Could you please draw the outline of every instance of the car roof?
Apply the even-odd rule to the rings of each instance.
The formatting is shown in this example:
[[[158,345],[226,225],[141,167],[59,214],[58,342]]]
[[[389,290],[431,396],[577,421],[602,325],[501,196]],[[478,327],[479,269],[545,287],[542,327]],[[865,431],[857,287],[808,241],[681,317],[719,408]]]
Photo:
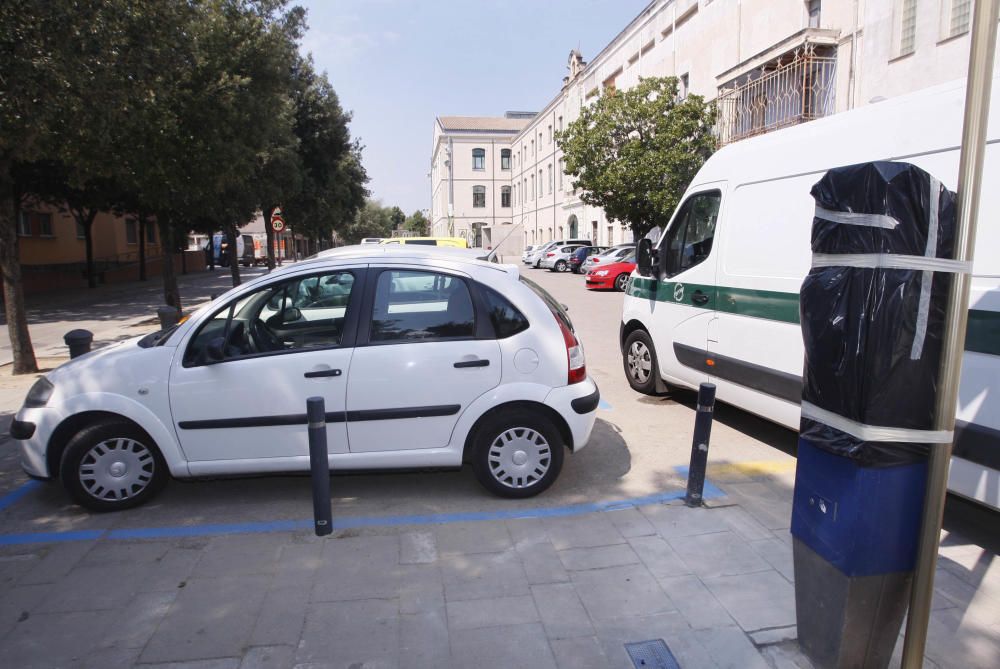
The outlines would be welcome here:
[[[512,265],[503,265],[486,260],[490,253],[483,249],[399,244],[401,245],[354,245],[334,248],[322,251],[304,260],[278,271],[282,272],[325,261],[340,260],[374,261],[383,260],[418,260],[423,261],[444,260],[509,272],[512,268],[516,274],[517,268]]]

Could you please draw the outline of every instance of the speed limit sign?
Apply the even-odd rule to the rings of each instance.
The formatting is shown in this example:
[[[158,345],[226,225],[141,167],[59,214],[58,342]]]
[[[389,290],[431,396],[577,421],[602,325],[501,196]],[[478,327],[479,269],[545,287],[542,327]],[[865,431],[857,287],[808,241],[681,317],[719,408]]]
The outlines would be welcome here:
[[[272,214],[271,219],[271,226],[275,232],[281,232],[285,226],[285,222],[282,216],[281,208],[275,208]]]

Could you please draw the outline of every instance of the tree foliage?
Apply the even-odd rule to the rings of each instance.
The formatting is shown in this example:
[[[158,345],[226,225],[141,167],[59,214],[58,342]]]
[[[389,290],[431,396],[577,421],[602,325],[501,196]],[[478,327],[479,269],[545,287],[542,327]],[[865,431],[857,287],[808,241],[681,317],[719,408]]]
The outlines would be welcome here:
[[[386,238],[390,236],[393,228],[392,213],[392,208],[384,207],[376,200],[368,200],[357,213],[350,225],[346,226],[343,231],[343,238],[350,244],[359,243],[363,238],[372,237]]]
[[[678,101],[678,83],[675,77],[642,79],[634,88],[604,94],[593,104],[582,108],[579,117],[557,135],[557,141],[565,156],[565,171],[574,178],[573,186],[582,190],[580,197],[587,204],[602,207],[609,218],[628,223],[637,237],[645,235],[652,227],[666,224],[697,171],[717,146],[712,131],[716,116],[714,105],[706,104],[702,96],[690,95]]]
[[[414,233],[418,236],[427,236],[429,233],[429,221],[420,210],[416,210],[410,217],[408,217],[403,225],[404,229]]]

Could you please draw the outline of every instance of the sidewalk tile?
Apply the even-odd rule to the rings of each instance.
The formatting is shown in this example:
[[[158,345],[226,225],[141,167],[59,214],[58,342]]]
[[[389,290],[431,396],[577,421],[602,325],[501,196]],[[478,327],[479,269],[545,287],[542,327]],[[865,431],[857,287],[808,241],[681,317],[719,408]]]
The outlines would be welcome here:
[[[539,615],[531,595],[488,599],[453,601],[447,604],[448,627],[450,631],[488,627],[493,627],[538,622]]]
[[[570,571],[574,571],[626,565],[640,563],[639,557],[628,544],[615,544],[617,545],[567,549],[558,552],[559,557],[566,569]]]
[[[556,659],[557,666],[561,669],[606,669],[609,665],[608,659],[605,655],[597,638],[593,636],[562,639],[550,639],[550,644]]]
[[[41,602],[50,597],[52,592],[59,592],[55,584],[37,584],[18,586],[4,590],[0,600],[0,632],[17,623],[25,614],[30,615],[36,612]]]
[[[624,645],[628,643],[662,639],[666,642],[683,668],[712,668],[713,664],[705,653],[697,647],[690,648],[691,630],[678,612],[671,612],[665,614],[621,619],[599,623],[597,630],[597,636],[608,662],[607,666],[622,669],[634,669]]]
[[[688,574],[692,572],[667,542],[659,536],[629,538],[629,543],[653,576],[657,578],[662,578],[679,575]]]
[[[434,528],[438,555],[493,553],[501,552],[513,548],[513,543],[504,523],[496,522],[465,522],[440,525]]]
[[[179,662],[156,663],[152,664],[144,663],[137,666],[143,669],[240,669],[241,661],[239,657],[228,657]]]
[[[46,554],[31,569],[19,579],[19,585],[27,585],[56,582],[70,572],[97,543],[93,541],[81,541],[56,544],[48,548]]]
[[[724,576],[703,579],[705,586],[709,589],[743,629],[748,632],[762,629],[794,625],[796,621],[794,587],[776,571],[769,570],[748,576]]]
[[[711,657],[719,667],[729,667],[743,669],[769,669],[767,663],[740,628],[732,626],[694,631],[694,636],[707,650]]]
[[[400,564],[432,564],[437,560],[438,554],[434,532],[405,532],[400,537]]]
[[[443,609],[439,610],[400,616],[400,642],[399,659],[401,669],[446,669],[451,666],[449,633]]]
[[[794,584],[794,568],[792,551],[791,547],[776,538],[772,538],[750,542],[751,548],[790,582]]]
[[[593,626],[574,586],[568,582],[558,584],[533,585],[531,589],[534,600],[549,639],[561,639],[594,635]]]
[[[544,631],[539,624],[526,624],[500,627],[492,627],[452,631],[450,637],[453,665],[460,668],[471,667],[478,669],[510,669],[514,668],[555,669],[556,663]]]
[[[662,578],[658,579],[661,587],[693,629],[703,629],[736,624],[726,610],[698,578],[692,575]]]
[[[604,513],[570,517],[545,519],[552,545],[558,550],[609,545],[625,543],[625,539]]]
[[[54,667],[71,666],[99,648],[109,621],[107,617],[88,612],[73,612],[69,613],[36,614],[21,622],[0,643],[0,656],[6,666],[22,669],[47,669]]]
[[[201,556],[201,550],[182,548],[171,548],[156,565],[155,569],[147,570],[145,578],[140,587],[143,592],[166,591],[174,591],[189,578],[191,573]]]
[[[801,653],[796,641],[785,642],[767,645],[759,649],[761,654],[773,669],[814,669],[814,665]],[[899,667],[899,659],[890,662],[890,667]],[[924,669],[938,669],[933,665],[925,663]]]
[[[691,508],[681,505],[651,505],[640,509],[661,536],[669,540],[675,538],[722,532],[731,529],[724,517],[713,514],[711,510],[704,508]]]
[[[325,565],[316,574],[311,597],[311,601],[318,602],[395,598],[408,584],[416,582],[415,577],[423,572],[428,565],[388,565],[371,562],[362,561],[352,564],[341,563],[336,566]]]
[[[749,633],[751,640],[756,646],[760,646],[776,644],[797,640],[797,627],[793,625],[785,627],[767,629]]]
[[[471,599],[481,599],[525,595],[530,594],[527,576],[517,551],[511,550],[502,553],[467,555],[453,555],[441,559],[440,563],[445,589],[445,597],[448,602]]]
[[[961,608],[950,608],[931,611],[928,629],[926,656],[935,663],[943,667],[955,666],[955,658],[961,658],[961,669],[996,669],[1000,660],[1000,621],[985,622],[977,618],[970,619]]]
[[[744,539],[750,541],[768,539],[773,537],[772,532],[744,509],[737,506],[728,506],[710,510],[713,513],[722,516],[731,529]]]
[[[572,580],[583,603],[592,619],[598,623],[618,618],[648,616],[672,611],[676,608],[645,567],[640,565],[628,566],[573,572]]]
[[[517,552],[521,558],[529,583],[534,584],[565,582],[569,581],[569,576],[557,552],[547,539],[541,542],[525,544],[518,544]]]
[[[397,602],[390,600],[372,599],[327,603],[314,603],[308,608],[302,637],[297,649],[295,661],[299,663],[327,663],[336,667],[365,666],[392,668],[399,665],[399,617]]]
[[[100,567],[77,566],[60,579],[50,594],[36,609],[40,612],[92,611],[125,608],[140,589],[146,570],[141,567],[126,565],[111,565]]]
[[[209,657],[226,657],[242,655],[257,619],[269,582],[269,576],[240,576],[239,577],[190,580],[178,594],[173,604],[144,649],[141,658],[142,662],[188,661]]]
[[[627,508],[618,510],[607,512],[607,516],[622,535],[623,537],[628,538],[642,536],[654,535],[656,530],[646,517],[636,508]]]
[[[76,669],[105,669],[123,667],[148,667],[152,665],[137,665],[138,658],[141,652],[141,648],[126,648],[111,647],[98,649],[89,654],[79,664],[73,665]]]
[[[733,503],[737,504],[764,526],[772,530],[786,529],[790,526],[792,489],[788,487],[787,492],[780,493],[770,486],[762,482],[724,484],[723,487]]]
[[[171,543],[163,541],[114,541],[106,540],[97,542],[95,546],[83,556],[80,562],[80,566],[103,566],[115,564],[150,564],[160,562],[171,548]]]
[[[540,543],[549,543],[549,537],[547,528],[544,520],[540,518],[522,518],[504,521],[514,545],[519,549],[525,546]]]
[[[311,583],[305,582],[298,585],[272,585],[265,596],[249,642],[252,646],[280,646],[297,644],[302,632],[305,614],[310,599]]]
[[[192,579],[237,576],[274,573],[280,558],[283,542],[279,536],[267,534],[252,534],[215,537],[202,552],[202,556],[191,573]]]
[[[745,540],[730,531],[717,533],[673,538],[669,539],[669,543],[692,572],[703,579],[719,576],[744,574],[771,570],[770,565],[757,555]]]
[[[116,615],[109,616],[114,621],[102,641],[104,645],[122,648],[143,648],[152,636],[177,597],[178,591],[151,592],[139,594]]]
[[[274,646],[259,646],[250,648],[243,657],[238,669],[287,669],[293,666],[296,647],[287,645],[276,645]]]
[[[441,571],[438,565],[411,565],[406,568],[406,572],[408,580],[400,583],[398,594],[400,610],[401,614],[414,614],[429,611],[443,610],[445,605],[443,581]]]
[[[323,543],[287,543],[282,546],[274,574],[273,586],[280,585],[298,585],[311,582],[317,571],[323,563],[322,553]]]

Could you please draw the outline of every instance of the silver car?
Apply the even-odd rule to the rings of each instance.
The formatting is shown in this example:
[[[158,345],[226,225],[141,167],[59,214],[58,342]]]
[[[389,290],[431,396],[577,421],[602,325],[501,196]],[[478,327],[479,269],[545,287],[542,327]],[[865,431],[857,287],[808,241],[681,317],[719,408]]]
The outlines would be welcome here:
[[[590,240],[580,239],[571,239],[567,240],[557,240],[551,241],[543,245],[535,247],[529,259],[528,264],[535,268],[541,267],[541,260],[545,257],[545,253],[551,250],[555,247],[560,247],[569,244],[578,245],[591,245]]]
[[[569,244],[564,246],[554,247],[545,253],[540,263],[540,267],[550,269],[551,271],[564,272],[571,270],[569,260],[573,254],[584,246],[577,244]]]
[[[532,255],[534,250],[539,247],[536,245],[527,245],[522,255],[521,261],[525,264],[529,264],[529,260]]]
[[[636,248],[633,244],[617,246],[602,254],[594,255],[589,256],[584,262],[581,267],[581,273],[585,275],[592,269],[601,264],[608,264],[611,262],[616,262],[622,259]]]

